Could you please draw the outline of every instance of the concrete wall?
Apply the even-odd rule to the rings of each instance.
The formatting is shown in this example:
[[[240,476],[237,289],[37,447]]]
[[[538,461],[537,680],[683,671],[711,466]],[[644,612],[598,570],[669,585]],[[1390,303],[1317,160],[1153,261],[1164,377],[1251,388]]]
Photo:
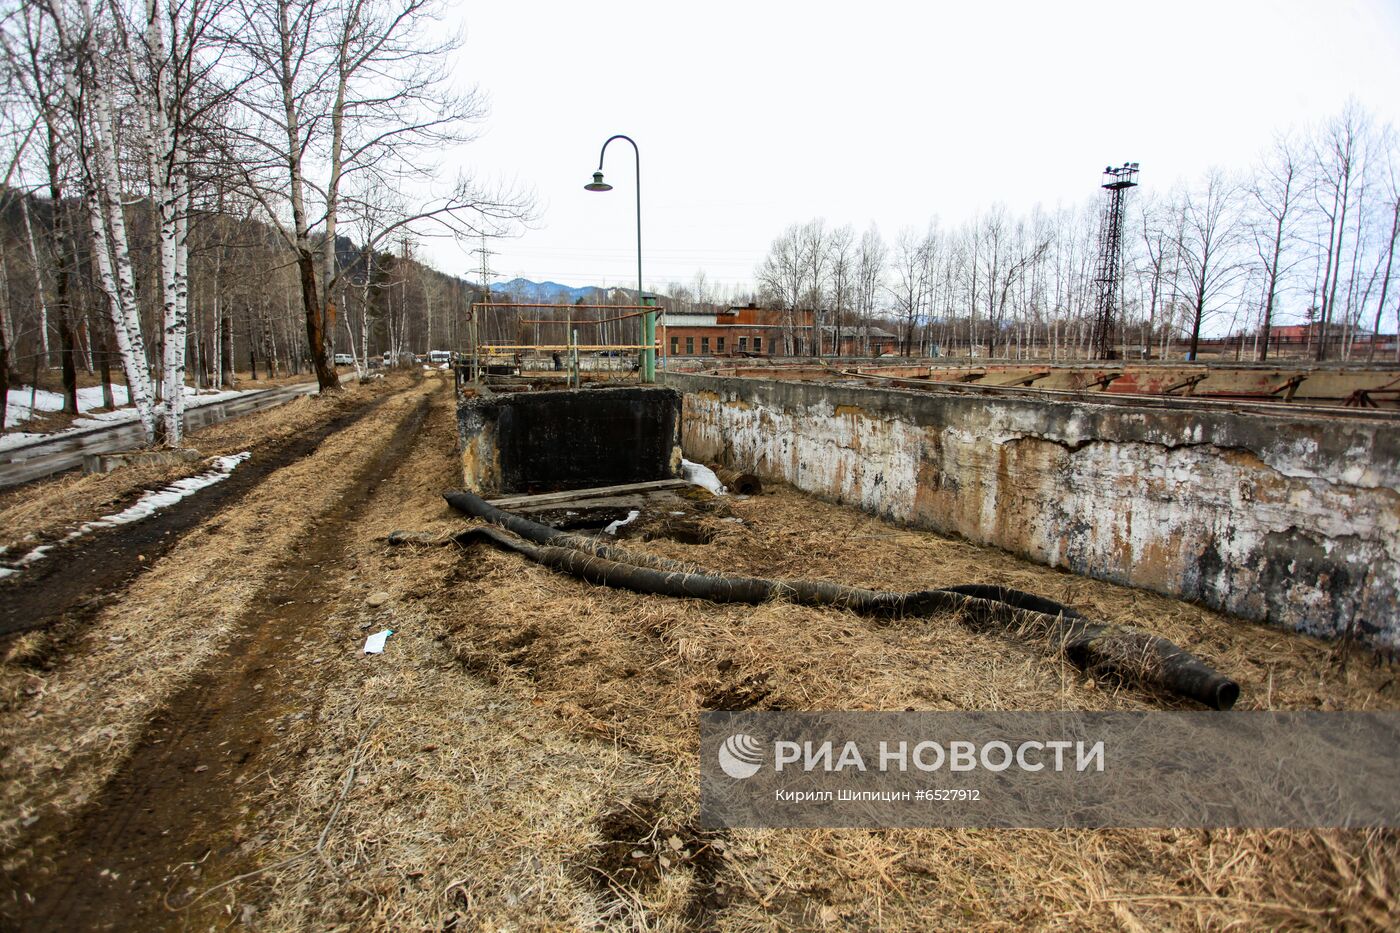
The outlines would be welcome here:
[[[743,468],[901,522],[958,535],[1074,572],[1195,600],[1230,613],[1324,636],[1336,636],[1350,627],[1378,646],[1400,647],[1400,428],[1394,420],[1298,415],[1278,416],[1015,398],[980,398],[940,392],[676,374],[667,383],[684,391],[683,445],[688,457]]]
[[[553,391],[527,391],[466,398],[458,406],[459,449],[465,488],[487,496],[509,493],[533,493],[634,483],[678,477],[680,468],[680,394],[666,387],[635,386]]]

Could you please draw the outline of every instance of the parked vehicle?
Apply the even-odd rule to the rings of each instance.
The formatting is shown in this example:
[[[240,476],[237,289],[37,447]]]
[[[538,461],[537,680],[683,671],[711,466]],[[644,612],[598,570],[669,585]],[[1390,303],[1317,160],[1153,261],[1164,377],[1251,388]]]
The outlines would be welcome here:
[[[451,362],[452,358],[452,352],[447,350],[432,350],[428,355],[428,362],[436,365],[447,364]]]
[[[340,366],[343,365],[354,365],[355,361],[354,357],[350,354],[346,353],[336,353],[334,356],[334,365]]]

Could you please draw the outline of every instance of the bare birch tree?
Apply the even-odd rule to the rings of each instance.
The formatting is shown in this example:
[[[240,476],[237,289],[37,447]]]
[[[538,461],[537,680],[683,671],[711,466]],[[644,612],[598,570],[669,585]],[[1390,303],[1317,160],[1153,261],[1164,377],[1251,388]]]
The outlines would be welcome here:
[[[827,244],[830,290],[833,318],[833,330],[832,355],[841,356],[842,330],[847,323],[846,316],[854,302],[856,262],[854,231],[848,224],[832,231],[828,238]],[[819,356],[824,353],[824,333],[818,328],[817,342]]]
[[[1319,325],[1316,359],[1325,360],[1334,320],[1337,294],[1345,248],[1347,218],[1354,205],[1356,184],[1361,168],[1360,156],[1365,134],[1369,128],[1369,118],[1354,101],[1349,101],[1340,115],[1325,126],[1314,146],[1314,204],[1323,221],[1325,240],[1323,272],[1320,292]]]
[[[1392,277],[1396,272],[1394,261],[1397,243],[1400,238],[1400,154],[1395,131],[1388,128],[1382,138],[1385,157],[1383,178],[1380,182],[1384,208],[1381,213],[1383,217],[1388,214],[1389,226],[1388,234],[1383,235],[1381,253],[1383,260],[1378,260],[1378,266],[1383,262],[1383,271],[1380,276],[1380,290],[1376,305],[1373,327],[1367,357],[1368,362],[1373,361],[1380,339],[1383,316],[1388,298],[1391,294]],[[1400,306],[1397,306],[1396,318],[1397,334],[1396,359],[1400,362]]]
[[[1253,181],[1247,188],[1257,214],[1251,228],[1253,244],[1263,272],[1263,304],[1261,310],[1259,360],[1267,360],[1276,301],[1281,284],[1298,260],[1291,255],[1297,233],[1297,205],[1305,184],[1295,142],[1288,136],[1282,135],[1276,138],[1271,148],[1255,171]]]
[[[269,216],[292,252],[298,269],[308,345],[321,389],[335,388],[339,382],[328,355],[336,314],[334,299],[342,272],[336,258],[337,227],[345,204],[345,183],[352,178],[395,186],[417,185],[421,204],[384,230],[374,249],[402,235],[492,236],[531,214],[531,198],[518,192],[491,190],[462,174],[445,191],[435,191],[441,151],[468,140],[485,109],[476,93],[458,94],[450,88],[447,57],[461,39],[441,28],[443,4],[434,0],[239,0],[237,28],[230,39],[240,51],[250,78],[241,95],[250,119],[241,130],[248,153],[243,174],[248,192],[262,200]]]
[[[794,223],[783,231],[771,244],[767,255],[757,270],[756,275],[760,289],[784,312],[786,351],[791,354],[793,321],[809,291],[808,280],[809,267],[805,260],[803,226]]]
[[[870,345],[869,338],[873,319],[877,310],[879,297],[882,292],[887,262],[887,248],[877,228],[873,225],[862,234],[857,251],[854,276],[854,305],[862,336],[863,352],[868,354]]]
[[[1191,314],[1188,359],[1195,361],[1198,357],[1202,326],[1208,317],[1218,310],[1231,290],[1237,285],[1245,270],[1237,255],[1241,234],[1238,187],[1220,170],[1212,168],[1200,189],[1187,191],[1182,195],[1181,226],[1176,233],[1174,245],[1187,283]]]

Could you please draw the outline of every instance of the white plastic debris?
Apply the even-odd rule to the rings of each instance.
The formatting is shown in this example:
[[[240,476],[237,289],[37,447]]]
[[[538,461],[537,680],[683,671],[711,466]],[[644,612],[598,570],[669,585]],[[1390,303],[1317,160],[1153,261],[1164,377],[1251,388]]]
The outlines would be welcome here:
[[[616,535],[618,529],[623,526],[629,524],[640,516],[639,510],[630,510],[625,519],[615,520],[608,524],[603,530],[604,534]]]
[[[388,637],[394,633],[393,630],[386,629],[375,633],[367,637],[364,647],[364,653],[369,654],[380,654],[384,652],[386,642]]]
[[[705,465],[682,459],[682,472],[684,479],[692,484],[700,486],[708,490],[716,496],[725,495],[726,489],[712,470]]]

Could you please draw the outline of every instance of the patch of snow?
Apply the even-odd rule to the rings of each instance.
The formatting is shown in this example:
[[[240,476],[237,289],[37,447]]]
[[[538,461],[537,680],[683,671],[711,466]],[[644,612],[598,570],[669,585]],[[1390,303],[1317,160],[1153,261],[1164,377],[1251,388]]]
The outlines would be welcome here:
[[[616,535],[618,529],[632,522],[640,516],[639,510],[630,510],[625,519],[615,520],[608,524],[603,530],[604,534]]]
[[[21,432],[11,432],[0,436],[0,451],[13,447],[21,446],[44,438],[50,435],[40,434],[42,433]]]
[[[140,521],[200,490],[226,479],[238,465],[251,456],[250,450],[239,453],[215,458],[210,461],[211,469],[199,474],[179,480],[161,489],[147,492],[135,503],[122,511],[83,524],[65,536],[58,545],[76,539],[103,528],[120,526]],[[47,555],[57,544],[49,544],[36,547],[0,569],[0,578],[16,573]]]
[[[215,458],[212,462],[213,469],[175,482],[159,490],[147,492],[134,504],[121,512],[86,523],[75,534],[70,534],[70,538],[99,528],[116,526],[140,521],[202,489],[226,479],[237,465],[249,457],[251,452],[245,451],[238,454]]]
[[[25,387],[9,388],[7,399],[5,427],[11,427],[31,418],[35,411],[57,411],[62,409],[64,400],[61,394],[43,390],[31,393],[30,389]]]
[[[55,412],[63,410],[64,400],[62,393],[45,390],[32,391],[28,386],[9,388],[5,427],[12,427],[32,418],[35,412]],[[79,413],[88,412],[103,406],[103,391],[101,385],[81,388],[77,390]],[[126,385],[112,385],[114,404],[119,408],[130,404]],[[31,393],[33,397],[33,407],[31,408]]]
[[[712,470],[703,464],[682,459],[682,472],[684,479],[694,485],[700,486],[708,490],[716,496],[725,495],[726,489]]]

